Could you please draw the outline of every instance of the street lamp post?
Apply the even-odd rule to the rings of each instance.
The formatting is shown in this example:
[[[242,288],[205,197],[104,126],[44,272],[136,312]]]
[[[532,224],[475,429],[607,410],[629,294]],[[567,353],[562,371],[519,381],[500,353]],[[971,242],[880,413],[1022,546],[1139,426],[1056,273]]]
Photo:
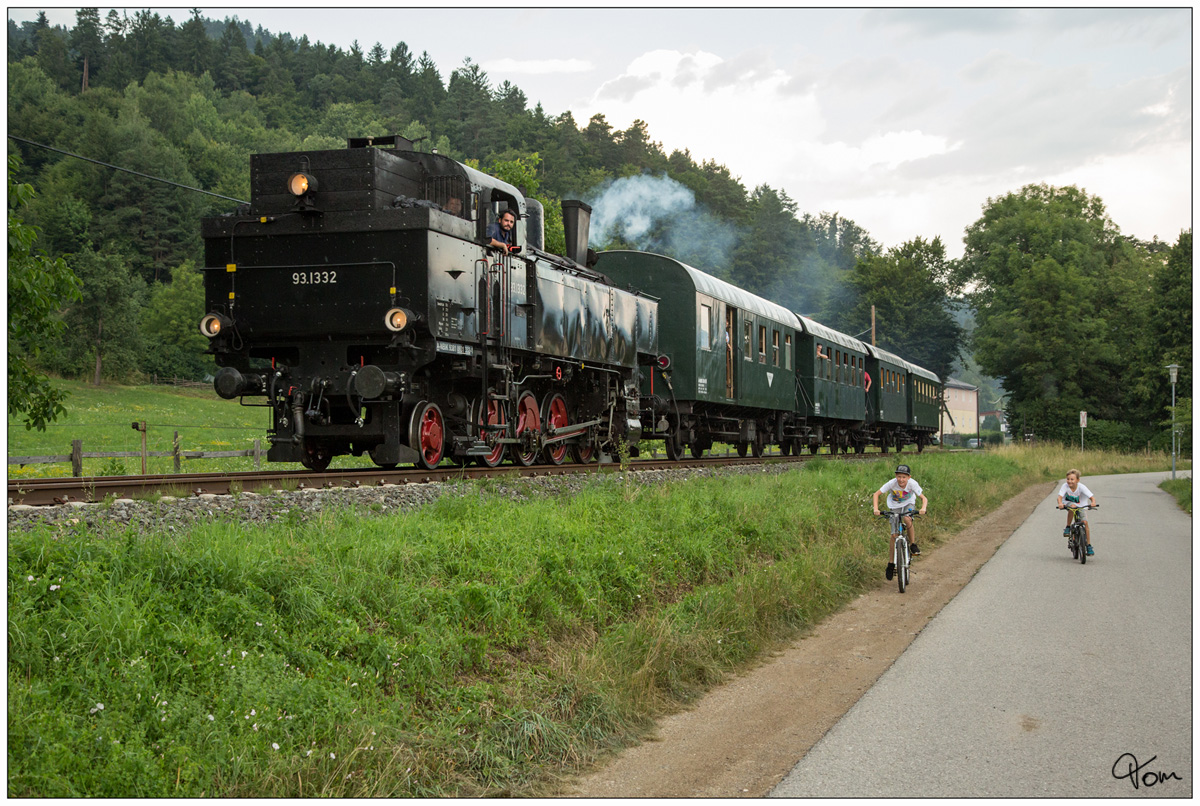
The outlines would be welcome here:
[[[1172,480],[1176,479],[1176,457],[1177,453],[1176,438],[1176,417],[1175,413],[1176,397],[1176,383],[1180,366],[1176,364],[1172,364],[1167,366],[1172,387]]]

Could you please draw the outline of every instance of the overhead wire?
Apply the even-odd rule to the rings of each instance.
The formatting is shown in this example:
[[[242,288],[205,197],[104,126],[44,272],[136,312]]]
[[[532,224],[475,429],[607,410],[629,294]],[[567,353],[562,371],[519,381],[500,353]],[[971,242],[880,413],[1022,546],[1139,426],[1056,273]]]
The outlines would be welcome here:
[[[126,172],[140,177],[223,199],[241,204],[248,204],[248,201],[235,198],[165,179],[107,163],[30,140],[8,133],[8,138],[27,144],[120,171]]]

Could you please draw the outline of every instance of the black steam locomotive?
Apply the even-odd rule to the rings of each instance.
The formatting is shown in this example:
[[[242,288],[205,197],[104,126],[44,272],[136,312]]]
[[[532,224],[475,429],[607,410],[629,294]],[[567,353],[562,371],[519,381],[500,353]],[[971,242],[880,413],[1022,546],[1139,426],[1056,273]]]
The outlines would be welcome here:
[[[200,324],[218,364],[215,389],[223,398],[263,398],[271,412],[270,459],[323,470],[335,455],[368,453],[380,467],[411,463],[431,469],[445,459],[495,466],[508,457],[517,464],[593,461],[624,446],[635,456],[643,440],[662,440],[668,457],[699,456],[719,440],[758,457],[769,444],[786,453],[925,447],[939,425],[941,384],[937,376],[891,353],[879,350],[665,256],[617,251],[596,256],[587,249],[590,209],[580,202],[563,202],[567,257],[544,252],[542,207],[510,185],[443,156],[416,152],[403,137],[351,139],[347,150],[255,155],[251,161],[252,201],[247,210],[203,221],[207,314]],[[489,246],[488,227],[507,211],[515,213],[517,253]]]
[[[213,385],[222,398],[263,398],[271,413],[269,461],[298,462],[313,470],[323,470],[335,455],[367,453],[382,468],[410,462],[431,469],[444,459],[494,466],[508,456],[516,463],[589,461],[623,443],[635,448],[640,438],[640,371],[657,357],[656,300],[616,287],[586,265],[589,207],[565,203],[568,257],[543,252],[543,210],[512,186],[441,155],[415,152],[403,137],[351,139],[347,150],[254,155],[251,162],[252,200],[247,210],[204,220],[206,315],[200,324],[220,368]],[[515,212],[517,253],[487,246],[486,229],[506,209]]]

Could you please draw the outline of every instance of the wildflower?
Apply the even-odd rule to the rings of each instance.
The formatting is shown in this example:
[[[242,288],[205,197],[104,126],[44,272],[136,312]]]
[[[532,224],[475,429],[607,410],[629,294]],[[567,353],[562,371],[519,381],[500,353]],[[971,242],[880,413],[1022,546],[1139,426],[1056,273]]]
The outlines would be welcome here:
[[[330,758],[332,759],[336,759],[336,755],[332,752],[330,754]]]
[[[258,729],[258,724],[256,723],[255,722],[252,726],[253,730],[257,731]]]
[[[30,576],[27,576],[27,581],[32,582],[34,581],[34,577],[32,575],[28,575]]]
[[[306,757],[311,756],[311,755],[313,751],[311,749],[306,752]]]
[[[261,622],[256,622],[256,626],[260,627],[263,626]]]
[[[54,584],[49,587],[49,591],[54,591],[58,590],[62,586],[55,584]]]
[[[89,714],[93,714],[104,709],[105,706],[101,703],[97,703],[96,706],[90,709]]]
[[[279,745],[276,743],[272,743],[272,748],[277,751],[278,749],[279,751]]]
[[[206,716],[208,717],[207,718],[210,722],[215,721],[215,717],[211,714],[210,714]]]

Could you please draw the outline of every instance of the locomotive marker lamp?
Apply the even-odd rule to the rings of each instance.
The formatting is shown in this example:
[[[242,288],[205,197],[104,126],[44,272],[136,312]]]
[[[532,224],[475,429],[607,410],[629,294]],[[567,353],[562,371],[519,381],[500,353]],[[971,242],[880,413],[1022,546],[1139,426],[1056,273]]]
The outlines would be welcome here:
[[[402,308],[393,308],[386,313],[384,321],[387,328],[394,332],[399,332],[404,330],[410,322],[415,320],[415,315],[406,309]]]
[[[296,198],[296,210],[303,212],[318,212],[315,207],[315,196],[318,186],[317,178],[309,174],[300,172],[291,175],[287,182],[288,191]]]
[[[199,324],[201,334],[208,338],[214,338],[220,334],[224,328],[225,329],[232,325],[232,321],[226,317],[219,314],[211,313],[202,318]]]
[[[1176,364],[1166,366],[1169,372],[1170,381],[1172,388],[1172,480],[1176,479],[1176,457],[1177,453],[1176,440],[1176,417],[1175,413],[1176,399],[1176,383],[1180,366]]]

